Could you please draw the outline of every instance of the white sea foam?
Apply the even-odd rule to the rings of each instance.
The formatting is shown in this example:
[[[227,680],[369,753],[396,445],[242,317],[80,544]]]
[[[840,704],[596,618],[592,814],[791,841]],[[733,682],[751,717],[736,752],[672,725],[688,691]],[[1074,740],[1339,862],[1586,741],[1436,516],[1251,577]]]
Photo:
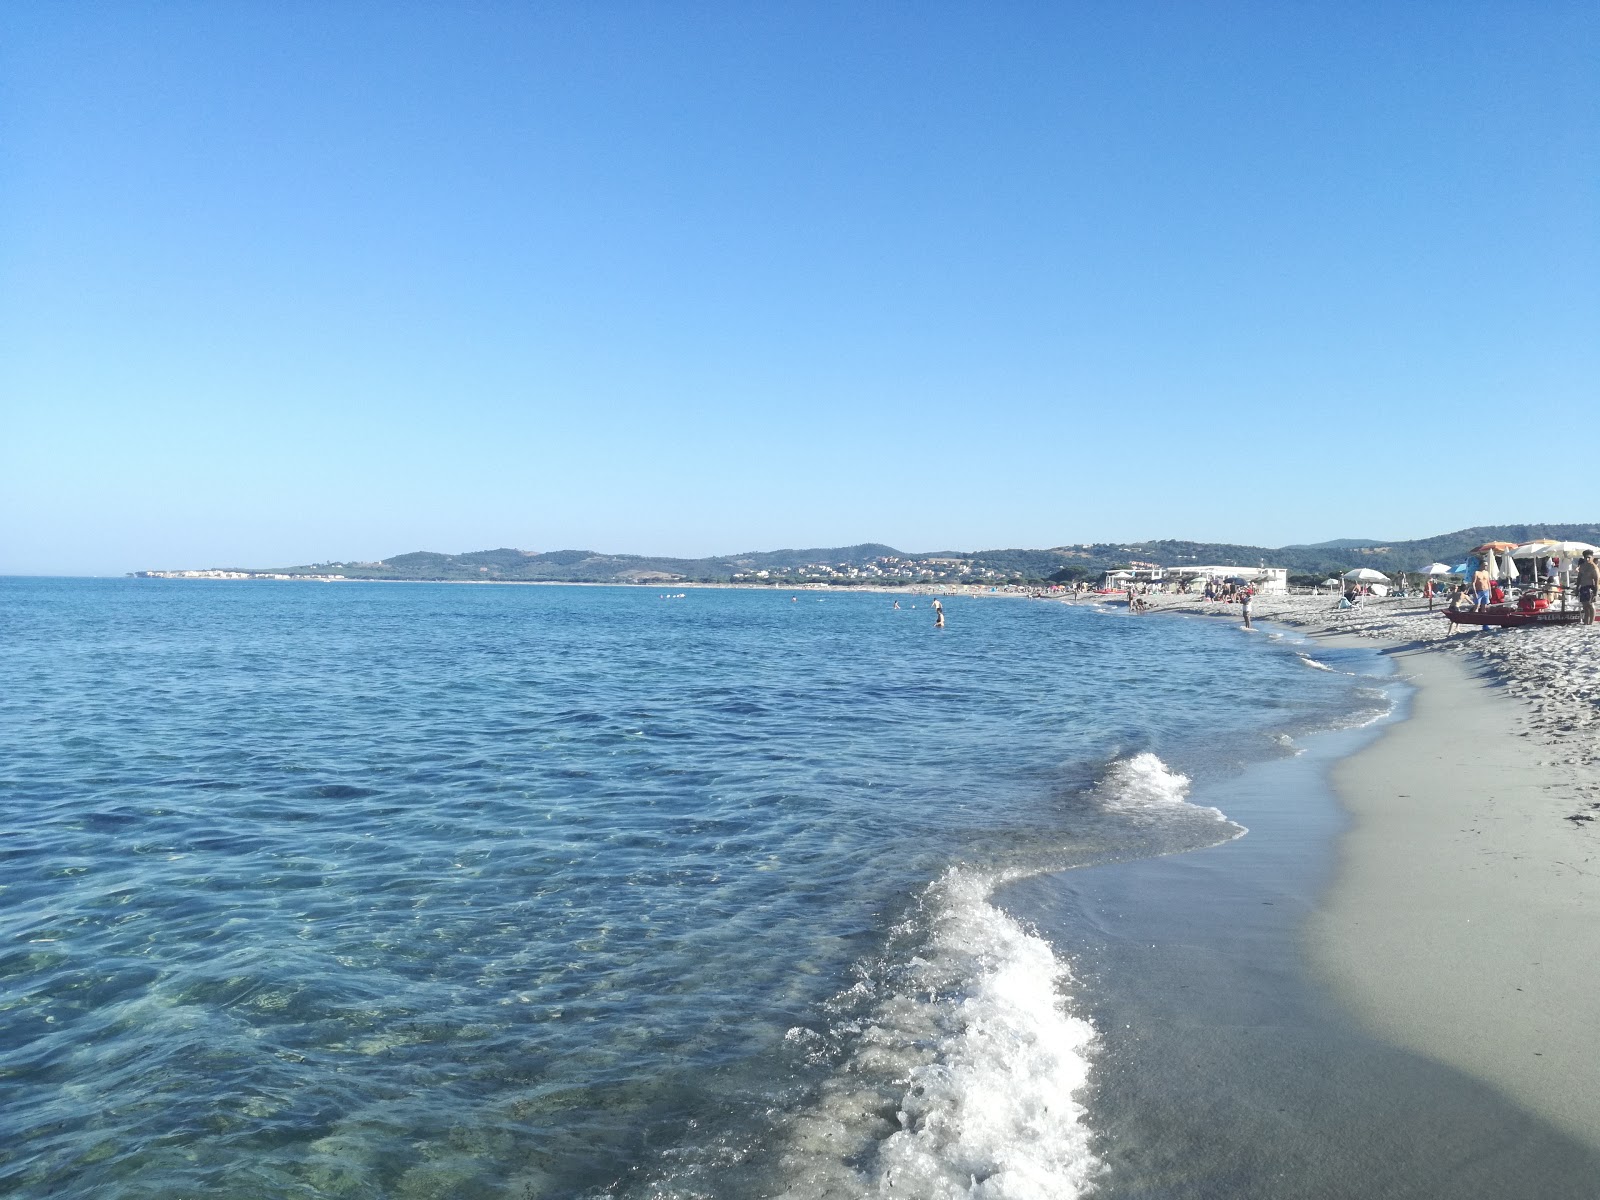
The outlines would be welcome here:
[[[981,1196],[998,1200],[1069,1200],[1083,1194],[1103,1168],[1092,1153],[1083,1104],[1075,1096],[1087,1083],[1094,1027],[1069,1011],[1062,990],[1070,981],[1068,969],[1046,942],[989,902],[1002,877],[953,869],[927,890],[918,913],[902,932],[916,926],[917,955],[896,973],[870,1017],[859,1029],[859,1045],[845,1068],[835,1074],[816,1105],[792,1121],[784,1163],[787,1200],[892,1194],[928,1200]]]
[[[1094,791],[1099,804],[1107,810],[1140,815],[1152,815],[1180,809],[1209,815],[1220,821],[1227,821],[1226,815],[1214,807],[1194,805],[1186,799],[1191,781],[1186,775],[1172,771],[1155,753],[1143,752],[1114,763]]]
[[[787,1038],[816,1062],[831,1061],[834,1068],[809,1105],[780,1119],[780,1200],[846,1200],[897,1194],[923,1200],[1072,1200],[1089,1192],[1105,1168],[1093,1152],[1083,1099],[1096,1035],[1093,1025],[1070,1009],[1070,967],[1055,955],[1048,943],[990,902],[991,894],[1016,875],[953,868],[926,889],[912,915],[892,933],[888,955],[833,1004],[833,1019],[825,1030],[791,1029]],[[1114,762],[1093,793],[1100,806],[1140,820],[1161,823],[1183,818],[1228,822],[1221,811],[1189,802],[1190,780],[1149,752]]]
[[[1297,653],[1297,656],[1306,666],[1325,671],[1334,671],[1334,669],[1319,661],[1303,653]]]

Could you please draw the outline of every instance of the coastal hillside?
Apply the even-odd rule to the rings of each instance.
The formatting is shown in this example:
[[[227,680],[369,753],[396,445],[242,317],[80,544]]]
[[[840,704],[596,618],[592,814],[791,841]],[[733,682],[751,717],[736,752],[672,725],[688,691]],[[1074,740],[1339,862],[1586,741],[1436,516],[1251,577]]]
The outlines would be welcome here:
[[[417,551],[374,562],[344,561],[271,568],[217,567],[204,571],[140,571],[149,576],[205,574],[287,578],[336,577],[371,580],[613,583],[736,582],[794,585],[807,582],[862,583],[1065,580],[1094,577],[1104,570],[1138,563],[1165,566],[1201,565],[1278,566],[1298,575],[1325,575],[1364,565],[1386,572],[1416,570],[1432,561],[1458,562],[1471,547],[1493,540],[1520,541],[1549,537],[1600,543],[1600,523],[1581,524],[1514,524],[1473,527],[1422,539],[1382,542],[1363,539],[1339,539],[1314,545],[1272,547],[1174,540],[1121,543],[1068,544],[1046,549],[907,552],[876,542],[829,548],[786,549],[693,559],[566,550],[535,552],[506,548],[455,554]]]

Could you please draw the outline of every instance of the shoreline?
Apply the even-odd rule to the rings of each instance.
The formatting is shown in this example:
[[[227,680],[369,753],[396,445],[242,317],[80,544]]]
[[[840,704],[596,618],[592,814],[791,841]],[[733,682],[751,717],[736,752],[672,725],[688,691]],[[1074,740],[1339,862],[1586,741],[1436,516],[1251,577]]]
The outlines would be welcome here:
[[[1581,801],[1578,790],[1525,742],[1527,716],[1511,696],[1498,696],[1454,656],[1394,646],[1403,678],[1415,688],[1408,714],[1384,728],[1375,742],[1333,765],[1330,779],[1351,824],[1338,840],[1332,882],[1307,922],[1307,949],[1315,974],[1366,1026],[1390,1042],[1476,1077],[1589,1147],[1600,1150],[1600,882],[1600,839],[1591,823],[1566,820]]]
[[[1322,729],[1298,740],[1299,754],[1256,761],[1240,774],[1196,784],[1189,802],[1217,806],[1250,834],[1204,849],[1032,877],[1004,885],[992,900],[1046,938],[1072,970],[1069,1005],[1100,1031],[1089,1083],[1081,1098],[1092,1114],[1095,1153],[1109,1170],[1097,1195],[1126,1200],[1174,1195],[1230,1196],[1235,1200],[1324,1200],[1330,1196],[1380,1195],[1488,1200],[1520,1195],[1587,1196],[1600,1172],[1600,1148],[1553,1115],[1561,1100],[1546,1087],[1549,1103],[1531,1104],[1499,1080],[1425,1043],[1403,1041],[1373,1021],[1314,955],[1311,934],[1346,881],[1346,850],[1353,818],[1337,772],[1382,745],[1393,745],[1410,723],[1405,700],[1377,722]],[[1368,676],[1415,699],[1416,682],[1403,679],[1407,664],[1372,642],[1339,639],[1322,651],[1332,669]],[[1359,957],[1366,932],[1335,914],[1334,928]],[[1368,977],[1379,994],[1396,998],[1382,967]],[[1392,917],[1380,896],[1377,918]]]
[[[1335,840],[1331,879],[1307,919],[1303,936],[1311,974],[1364,1026],[1389,1043],[1470,1075],[1588,1147],[1600,1151],[1600,817],[1600,744],[1595,727],[1600,633],[1582,627],[1459,634],[1417,602],[1392,601],[1354,610],[1335,610],[1321,597],[1263,597],[1261,617],[1329,645],[1377,645],[1414,691],[1406,709],[1370,743],[1332,764],[1328,777],[1349,825]],[[1155,612],[1240,620],[1232,606],[1158,603]]]

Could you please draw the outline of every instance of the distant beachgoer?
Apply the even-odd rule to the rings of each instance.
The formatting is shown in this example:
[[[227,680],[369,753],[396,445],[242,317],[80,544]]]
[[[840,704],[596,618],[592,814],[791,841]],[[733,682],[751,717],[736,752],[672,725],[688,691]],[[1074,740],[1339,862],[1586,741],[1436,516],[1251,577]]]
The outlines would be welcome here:
[[[1433,579],[1430,577],[1425,580],[1423,589],[1424,595],[1428,602],[1429,611],[1431,612],[1434,606],[1435,586]]]
[[[898,611],[901,607],[897,599],[893,603],[893,608]]]
[[[1594,551],[1586,550],[1576,568],[1577,593],[1582,613],[1579,624],[1590,625],[1596,623],[1595,606],[1597,592],[1600,592],[1600,564],[1597,564]]]
[[[1253,628],[1252,623],[1253,599],[1254,594],[1253,589],[1247,588],[1243,590],[1241,598],[1244,626],[1247,629]]]
[[[932,605],[935,615],[935,628],[941,628],[945,627],[945,617],[941,602],[936,598]]]

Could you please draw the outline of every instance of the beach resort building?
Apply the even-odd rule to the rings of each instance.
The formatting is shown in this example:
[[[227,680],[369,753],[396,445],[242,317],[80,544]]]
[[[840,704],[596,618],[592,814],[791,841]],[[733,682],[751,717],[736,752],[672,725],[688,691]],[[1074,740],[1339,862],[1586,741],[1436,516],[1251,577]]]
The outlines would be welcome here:
[[[1247,567],[1227,565],[1204,565],[1173,567],[1162,567],[1139,564],[1125,569],[1107,571],[1103,577],[1102,587],[1116,589],[1132,584],[1178,584],[1189,582],[1203,585],[1207,579],[1240,580],[1253,585],[1260,594],[1288,594],[1287,568]]]

